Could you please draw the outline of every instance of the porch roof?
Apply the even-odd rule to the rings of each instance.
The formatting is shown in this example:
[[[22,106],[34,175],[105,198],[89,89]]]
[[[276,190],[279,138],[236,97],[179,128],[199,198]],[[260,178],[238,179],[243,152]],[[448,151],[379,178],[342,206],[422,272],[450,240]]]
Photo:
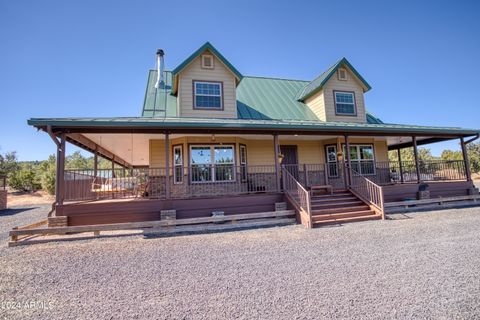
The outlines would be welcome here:
[[[469,129],[457,127],[449,127],[427,126],[383,123],[379,124],[294,120],[262,120],[198,118],[183,118],[175,117],[157,118],[135,117],[113,117],[111,118],[33,118],[28,120],[28,124],[42,130],[46,130],[49,125],[54,132],[62,131],[75,132],[119,132],[132,133],[168,131],[173,132],[240,132],[256,132],[260,133],[279,132],[314,134],[343,134],[347,133],[359,135],[386,135],[398,136],[407,135],[449,137],[456,136],[472,136],[480,133],[480,129]]]

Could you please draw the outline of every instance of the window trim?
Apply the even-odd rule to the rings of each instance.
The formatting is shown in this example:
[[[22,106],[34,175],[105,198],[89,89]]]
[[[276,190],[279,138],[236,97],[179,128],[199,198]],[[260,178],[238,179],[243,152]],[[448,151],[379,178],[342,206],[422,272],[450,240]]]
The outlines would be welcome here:
[[[241,182],[246,182],[248,179],[248,157],[247,146],[244,144],[239,143],[239,165],[244,171],[242,172],[241,170],[240,174],[240,178]],[[246,161],[242,162],[242,149],[244,149],[245,155],[245,160]]]
[[[355,92],[354,91],[334,90],[333,90],[335,114],[335,115],[340,116],[351,116],[356,117],[357,115],[357,109]],[[353,98],[353,101],[354,113],[339,113],[337,109],[337,99],[336,95],[337,93],[352,94]]]
[[[201,68],[204,69],[214,69],[214,56],[210,54],[202,54],[201,57]],[[207,57],[211,59],[211,66],[209,66],[205,65],[205,58],[207,58]]]
[[[236,182],[237,178],[236,165],[236,147],[235,143],[215,143],[211,144],[207,143],[189,143],[188,146],[188,160],[189,184],[215,183],[232,183]],[[212,181],[192,181],[192,164],[191,162],[192,158],[191,153],[192,147],[210,147],[211,152],[211,156],[212,172],[211,171],[212,177]],[[234,170],[233,171],[233,180],[215,180],[215,175],[214,148],[219,146],[223,146],[232,147],[233,153],[233,161],[232,165]]]
[[[358,160],[350,160],[351,164],[353,162],[359,162],[359,166],[362,161],[365,162],[369,161],[373,162],[373,173],[369,173],[367,174],[360,172],[358,172],[362,175],[367,176],[372,176],[376,175],[376,162],[375,147],[373,143],[356,143],[352,144],[349,144],[351,148],[353,146],[357,148],[357,150],[359,158]],[[360,151],[359,147],[366,147],[364,146],[371,147],[372,149],[373,159],[369,160],[362,160],[361,157]],[[346,144],[342,142],[342,151],[344,154],[344,158],[346,162],[346,156]],[[361,166],[358,167],[361,168]]]
[[[184,180],[184,159],[183,144],[175,144],[177,145],[172,145],[172,162],[173,176],[173,180],[174,184],[183,184]],[[179,164],[179,165],[175,163],[175,149],[176,149],[179,148],[181,153],[181,164]],[[176,167],[180,167],[181,169],[182,174],[181,177],[181,181],[178,181],[177,183],[176,176]]]
[[[223,111],[224,109],[224,98],[223,81],[202,80],[194,80],[196,79],[192,80],[192,85],[193,105],[193,109],[196,110],[219,111]],[[196,104],[196,96],[197,98],[196,89],[196,83],[218,84],[220,85],[220,101],[221,105],[220,108],[202,107],[197,107]]]

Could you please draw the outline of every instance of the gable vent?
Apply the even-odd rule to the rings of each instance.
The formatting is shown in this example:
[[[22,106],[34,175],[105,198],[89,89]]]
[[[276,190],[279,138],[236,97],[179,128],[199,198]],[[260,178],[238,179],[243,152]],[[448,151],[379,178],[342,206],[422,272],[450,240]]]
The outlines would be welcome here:
[[[213,69],[214,67],[213,59],[213,55],[208,55],[204,54],[206,55],[202,55],[202,68],[207,69]]]
[[[345,68],[339,68],[337,72],[338,74],[338,79],[344,81],[348,80],[347,79],[347,72]]]

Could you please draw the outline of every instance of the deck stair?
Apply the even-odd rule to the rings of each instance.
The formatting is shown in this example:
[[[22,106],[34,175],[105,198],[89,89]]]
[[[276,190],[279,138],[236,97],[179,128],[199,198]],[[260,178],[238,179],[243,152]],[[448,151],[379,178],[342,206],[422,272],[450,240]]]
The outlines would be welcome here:
[[[321,225],[344,223],[371,220],[381,219],[381,215],[376,213],[371,207],[348,190],[334,190],[332,194],[328,193],[321,193],[312,187],[310,201],[313,227],[323,226]]]

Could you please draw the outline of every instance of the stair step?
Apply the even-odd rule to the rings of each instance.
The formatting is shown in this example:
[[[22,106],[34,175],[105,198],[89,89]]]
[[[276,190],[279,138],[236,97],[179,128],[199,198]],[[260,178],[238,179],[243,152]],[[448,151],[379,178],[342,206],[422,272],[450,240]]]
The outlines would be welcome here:
[[[315,228],[316,227],[331,224],[347,223],[352,222],[357,222],[371,220],[376,220],[381,219],[381,215],[379,214],[375,214],[373,215],[369,215],[353,217],[341,218],[335,219],[331,219],[319,221],[317,221],[313,224]]]
[[[312,215],[316,216],[317,215],[327,214],[338,213],[361,211],[370,210],[369,206],[365,204],[361,205],[348,207],[330,208],[320,209],[313,209],[312,207]]]
[[[325,208],[325,209],[341,207],[347,207],[356,206],[364,204],[362,201],[357,199],[358,200],[348,201],[334,201],[326,203],[313,203],[312,202],[311,207],[317,209]]]
[[[366,216],[375,215],[375,211],[371,210],[361,210],[363,211],[342,212],[338,213],[326,214],[316,215],[311,218],[315,222],[327,220],[334,220],[342,218],[358,217],[362,216]]]
[[[318,199],[315,197],[311,197],[311,202],[314,203],[334,202],[343,201],[347,201],[358,200],[358,198],[352,195],[348,196],[338,197],[327,197]]]
[[[339,193],[329,194],[331,193],[325,194],[317,194],[319,195],[312,194],[312,198],[326,198],[337,197],[352,196],[353,194],[349,192],[344,192],[346,193]]]

